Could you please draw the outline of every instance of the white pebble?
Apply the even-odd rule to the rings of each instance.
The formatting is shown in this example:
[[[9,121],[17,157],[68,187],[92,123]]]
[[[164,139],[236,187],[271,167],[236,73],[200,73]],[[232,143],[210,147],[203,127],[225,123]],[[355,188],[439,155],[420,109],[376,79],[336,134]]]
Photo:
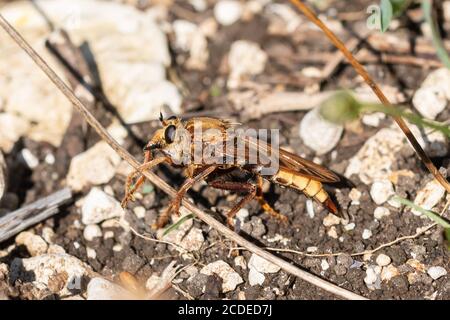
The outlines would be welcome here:
[[[389,200],[390,197],[395,194],[394,189],[392,183],[388,180],[380,180],[374,182],[371,187],[370,194],[373,200],[376,204],[380,205],[384,203]]]
[[[307,199],[306,202],[306,207],[308,215],[311,219],[314,218],[315,214],[314,209],[314,204],[312,200],[311,199]]]
[[[280,267],[262,258],[255,254],[252,254],[252,255],[249,261],[248,265],[250,269],[255,269],[259,272],[264,273],[275,273],[279,271]]]
[[[29,149],[25,148],[21,150],[21,155],[27,165],[30,169],[34,169],[35,168],[39,165],[39,161],[38,159]]]
[[[117,285],[109,281],[102,278],[97,277],[92,279],[89,283],[87,287],[87,300],[116,300],[122,298],[122,299],[127,296],[124,289]]]
[[[326,227],[330,227],[334,225],[338,225],[341,221],[341,218],[340,218],[333,214],[329,213],[323,220],[323,225]]]
[[[329,267],[330,267],[328,262],[324,259],[322,259],[321,262],[321,267],[323,271],[325,271],[329,269]]]
[[[330,228],[327,233],[328,236],[334,239],[337,239],[338,237],[337,231],[335,226],[334,226],[330,227]]]
[[[325,120],[320,116],[318,108],[314,108],[305,115],[301,121],[299,128],[299,134],[302,139],[303,143],[311,149],[315,151],[317,155],[322,155],[327,153],[333,149],[339,143],[343,130],[343,126],[332,123]]]
[[[52,165],[55,163],[55,157],[52,153],[48,153],[45,157],[45,159],[44,159],[47,164]]]
[[[356,223],[350,223],[346,225],[345,224],[344,228],[346,231],[350,231],[354,230],[356,225],[354,224]]]
[[[264,283],[265,279],[265,277],[263,273],[259,272],[255,269],[251,268],[248,275],[249,283],[252,286],[257,285],[261,285]]]
[[[319,247],[312,246],[311,247],[307,247],[306,251],[309,253],[312,253],[317,252],[318,248]]]
[[[369,239],[372,235],[372,231],[368,229],[364,229],[362,234],[362,238],[365,240]]]
[[[232,24],[239,20],[243,12],[243,8],[240,2],[232,0],[221,0],[215,5],[214,10],[214,15],[217,21],[222,25],[227,26]]]
[[[438,204],[440,200],[444,197],[445,193],[445,189],[437,180],[432,180],[425,185],[425,187],[418,192],[416,197],[413,203],[422,208],[427,210],[431,210],[434,206]],[[416,210],[412,210],[413,214],[419,216],[423,214]]]
[[[443,276],[447,275],[447,273],[446,269],[440,266],[432,266],[434,267],[430,267],[427,272],[432,279],[433,277],[433,280],[436,280]]]
[[[349,194],[349,198],[352,200],[351,204],[354,205],[359,205],[360,203],[360,201],[359,201],[362,195],[362,194],[358,189],[354,188],[352,188]]]
[[[249,211],[247,209],[243,208],[239,210],[236,215],[237,219],[239,219],[241,223],[244,223],[246,219],[247,219],[249,215]]]
[[[385,281],[389,281],[396,276],[400,275],[400,273],[396,267],[391,264],[383,268],[381,274],[381,280]]]
[[[84,238],[88,241],[93,241],[94,239],[102,236],[102,232],[100,227],[98,225],[94,224],[89,224],[91,225],[87,225],[84,230],[83,233]]]
[[[377,207],[374,211],[374,218],[378,220],[380,220],[384,217],[386,217],[390,215],[390,210],[388,208],[384,207]]]
[[[38,256],[43,254],[47,252],[48,246],[48,245],[43,238],[28,231],[23,231],[25,232],[21,232],[16,238],[15,241],[17,245],[24,245],[27,249],[31,256]]]
[[[439,113],[440,113],[444,110],[450,99],[450,93],[448,88],[450,88],[450,71],[446,68],[442,68],[431,72],[425,80],[419,90],[415,94],[413,98],[413,106],[425,117],[431,119],[435,119]]]
[[[203,267],[200,272],[203,274],[208,275],[216,274],[223,280],[222,287],[222,292],[226,293],[227,292],[232,291],[236,289],[237,285],[238,285],[244,282],[240,275],[231,268],[229,264],[221,260],[218,260]]]
[[[89,247],[86,247],[86,251],[87,257],[92,259],[96,259],[96,251],[93,249]]]
[[[146,218],[145,217],[146,209],[142,206],[138,206],[134,208],[133,211],[137,217],[137,218],[142,219]]]
[[[261,74],[265,68],[268,58],[267,53],[260,48],[259,44],[244,40],[237,40],[231,46],[228,61],[230,69],[230,72],[227,85],[230,89],[237,89],[245,76]]]
[[[240,255],[240,256],[235,257],[234,262],[235,265],[240,267],[244,270],[248,269],[247,268],[247,264],[246,261],[244,257]]]
[[[376,261],[377,264],[382,267],[389,265],[391,262],[391,258],[388,256],[384,254],[381,254],[377,256]]]
[[[99,223],[105,220],[121,216],[125,213],[119,202],[114,198],[108,195],[99,188],[94,187],[85,198],[81,209],[82,215],[82,222],[86,225]]]

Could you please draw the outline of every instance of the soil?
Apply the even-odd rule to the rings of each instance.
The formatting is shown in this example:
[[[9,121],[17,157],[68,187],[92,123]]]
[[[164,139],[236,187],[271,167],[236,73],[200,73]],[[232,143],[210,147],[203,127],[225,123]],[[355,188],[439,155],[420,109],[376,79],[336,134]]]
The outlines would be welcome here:
[[[350,205],[350,186],[329,187],[330,192],[343,212],[356,226],[354,230],[346,231],[343,225],[336,225],[337,239],[327,236],[328,229],[321,223],[328,212],[314,203],[315,215],[311,218],[307,213],[305,196],[294,191],[271,185],[266,197],[276,210],[288,217],[289,221],[286,225],[269,218],[256,202],[247,205],[250,215],[247,219],[254,227],[250,234],[239,231],[247,238],[262,246],[286,248],[306,252],[308,247],[316,246],[321,253],[348,253],[342,256],[320,258],[288,253],[276,254],[292,263],[344,288],[371,299],[424,299],[433,295],[437,299],[450,299],[450,276],[446,275],[433,282],[430,277],[410,285],[406,261],[415,257],[427,266],[439,265],[450,271],[449,254],[442,230],[439,226],[419,237],[403,241],[382,249],[365,261],[362,256],[351,257],[347,254],[372,249],[406,235],[414,234],[418,228],[428,225],[428,221],[387,204],[391,214],[380,221],[374,220],[373,211],[377,206],[369,195],[370,186],[363,184],[355,174],[349,180],[362,194],[359,206]],[[186,69],[183,65],[175,63],[173,67],[189,92],[184,105],[184,112],[208,111],[235,114],[235,110],[227,99],[226,76],[223,70],[224,61],[233,41],[240,39],[255,41],[269,54],[269,61],[264,73],[254,78],[253,82],[264,84],[272,78],[294,79],[298,71],[312,63],[302,63],[302,55],[336,51],[319,31],[312,31],[307,35],[272,36],[267,33],[268,21],[264,15],[258,15],[249,22],[240,21],[229,27],[221,27],[215,37],[209,41],[211,57],[207,70],[201,72]],[[166,244],[149,242],[115,227],[103,228],[103,232],[112,231],[115,236],[107,239],[99,238],[92,242],[85,240],[82,229],[74,227],[74,221],[82,219],[74,203],[89,191],[83,190],[55,216],[34,227],[37,234],[46,226],[55,230],[55,243],[60,245],[70,254],[89,264],[95,271],[107,277],[115,278],[120,271],[127,271],[144,280],[154,273],[159,273],[173,260],[182,265],[192,263]],[[203,222],[195,219],[193,226],[202,230],[205,240],[201,250],[196,252],[198,268],[218,260],[226,261],[245,280],[237,289],[225,294],[221,293],[221,279],[216,276],[197,275],[188,281],[189,274],[181,272],[177,286],[195,299],[237,299],[244,293],[246,299],[336,299],[338,298],[282,271],[266,275],[263,285],[249,286],[248,271],[236,266],[229,249],[232,244]],[[6,157],[10,175],[8,201],[3,200],[2,209],[9,211],[41,198],[63,187],[73,148],[81,152],[99,140],[95,135],[81,136],[74,130],[69,130],[65,138],[72,143],[58,150],[50,145],[22,138]],[[309,159],[315,158],[314,152],[304,145],[298,134],[298,126],[305,113],[300,111],[280,114],[271,114],[255,120],[237,119],[247,126],[257,128],[280,128],[281,144],[289,146]],[[342,174],[350,159],[378,129],[392,125],[392,121],[385,118],[377,129],[361,124],[361,130],[346,130],[335,151],[335,159],[330,153],[320,157],[322,164]],[[429,72],[422,67],[390,65],[375,63],[366,66],[378,83],[397,87],[409,97]],[[128,207],[127,219],[136,230],[155,236],[155,232],[149,226],[171,200],[161,191],[156,189]],[[414,178],[401,178],[396,188],[397,194],[413,200],[420,187],[430,180],[430,176],[406,144],[404,150],[397,155],[396,167],[414,172]],[[379,253],[385,253],[401,271],[399,275],[371,291],[364,282],[366,265],[376,265],[375,259]],[[234,202],[228,193],[211,189],[201,184],[188,194],[203,209],[217,208],[221,213]],[[353,86],[360,81],[352,68],[343,64],[331,77],[321,84],[322,90]],[[170,10],[170,20],[186,19],[181,13],[188,11],[190,16],[200,21],[206,16],[212,16],[212,9],[199,13],[184,1],[176,1],[176,10]],[[329,1],[338,13],[364,11],[371,1]],[[155,172],[176,187],[181,185],[183,178],[180,171],[165,166]],[[132,125],[131,130],[143,141],[147,140],[158,126],[157,122]],[[40,165],[31,171],[20,159],[19,152],[24,146],[40,159]],[[8,285],[7,295],[15,300],[29,297],[25,285],[17,283]],[[108,183],[118,200],[124,195],[125,177],[118,175]],[[417,35],[419,27],[406,19],[400,19],[402,33],[413,40]],[[123,146],[139,159],[142,159],[142,146],[129,136]],[[28,252],[18,247],[0,261],[7,264],[17,257],[28,257]],[[138,205],[146,208],[145,219],[138,219],[131,209]],[[48,153],[59,155],[57,165],[49,165],[43,160]],[[304,86],[291,80],[286,89],[304,90]],[[110,113],[100,108],[96,114],[98,118],[113,118]],[[450,170],[450,161],[436,158],[436,164]],[[86,247],[93,248],[97,254],[96,259],[87,258]],[[373,235],[368,239],[361,238],[364,229],[370,229]],[[15,243],[12,239],[0,244],[0,251]],[[437,120],[448,120],[450,110],[445,110]],[[186,54],[173,49],[178,61],[182,61]],[[356,22],[348,21],[343,24],[349,30],[356,27]],[[248,262],[251,254],[245,251],[239,251]],[[285,245],[271,240],[275,238],[287,239]],[[124,247],[120,252],[112,249],[117,243]],[[211,86],[218,88],[219,94],[211,94]],[[323,259],[330,266],[323,271]],[[218,219],[224,220],[223,214],[217,214]],[[442,209],[445,203],[441,202],[437,209]],[[184,299],[183,295],[176,293],[177,298]],[[73,245],[75,241],[81,245],[77,248]]]

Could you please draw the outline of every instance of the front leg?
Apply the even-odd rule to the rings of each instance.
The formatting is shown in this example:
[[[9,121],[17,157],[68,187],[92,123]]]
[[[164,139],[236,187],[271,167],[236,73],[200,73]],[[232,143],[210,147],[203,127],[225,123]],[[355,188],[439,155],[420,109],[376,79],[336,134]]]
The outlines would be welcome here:
[[[121,207],[125,208],[129,200],[134,201],[134,197],[133,195],[139,188],[142,185],[146,178],[142,174],[143,171],[149,170],[158,165],[169,160],[167,157],[159,157],[155,159],[151,160],[149,158],[150,156],[146,154],[146,158],[143,164],[129,175],[128,175],[126,184],[125,189],[125,195],[121,203]],[[141,176],[139,178],[133,186],[133,180],[138,174]]]
[[[179,190],[174,198],[171,202],[168,207],[165,211],[158,219],[157,223],[153,224],[152,229],[158,229],[164,227],[167,223],[169,219],[170,215],[172,211],[179,215],[179,211],[183,197],[184,197],[188,190],[198,182],[205,179],[209,175],[216,170],[216,166],[209,166],[201,170],[199,174],[198,174],[192,178],[187,179]]]

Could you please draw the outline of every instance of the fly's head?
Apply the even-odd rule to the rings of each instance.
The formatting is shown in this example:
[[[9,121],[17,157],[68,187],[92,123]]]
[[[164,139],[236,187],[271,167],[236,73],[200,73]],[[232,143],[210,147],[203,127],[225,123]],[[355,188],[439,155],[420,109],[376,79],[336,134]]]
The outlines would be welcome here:
[[[146,146],[145,145],[144,151],[149,151],[151,152],[159,150],[171,159],[174,164],[182,164],[187,154],[190,154],[190,133],[184,128],[184,124],[180,118],[173,116],[166,119],[160,113],[160,120],[163,128],[157,130],[152,138]]]

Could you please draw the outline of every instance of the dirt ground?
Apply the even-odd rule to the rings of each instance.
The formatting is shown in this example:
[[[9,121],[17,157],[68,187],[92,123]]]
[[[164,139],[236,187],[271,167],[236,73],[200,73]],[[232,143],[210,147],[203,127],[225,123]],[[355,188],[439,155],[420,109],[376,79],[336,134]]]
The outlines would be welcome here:
[[[279,252],[274,254],[337,285],[370,299],[450,299],[450,278],[448,274],[434,280],[424,271],[418,271],[415,261],[425,268],[438,265],[450,271],[449,250],[441,227],[434,227],[424,234],[389,245],[370,255],[351,255],[376,248],[404,236],[414,235],[418,229],[431,224],[429,220],[412,214],[407,208],[383,204],[391,213],[379,221],[373,217],[377,207],[370,194],[371,185],[362,182],[356,173],[348,179],[361,194],[358,205],[351,204],[351,185],[330,186],[328,190],[349,220],[347,224],[339,223],[331,228],[337,237],[330,236],[330,227],[322,223],[329,212],[314,202],[314,216],[308,215],[306,195],[271,184],[266,191],[268,201],[289,220],[287,224],[281,224],[264,213],[255,201],[247,206],[249,216],[244,218],[240,234],[262,246],[290,249],[306,253],[344,253],[338,256],[316,257],[293,253]],[[316,85],[322,91],[340,88],[354,88],[362,83],[349,65],[342,62],[329,78],[319,81],[306,77],[298,71],[308,67],[322,68],[327,61],[319,59],[325,53],[336,53],[335,49],[317,29],[304,34],[273,35],[268,32],[269,21],[263,12],[246,21],[241,20],[229,26],[220,26],[213,38],[207,39],[210,56],[206,70],[191,70],[184,64],[189,54],[175,48],[173,36],[169,39],[174,59],[171,69],[187,91],[181,110],[190,114],[208,111],[229,117],[253,128],[280,128],[281,146],[288,146],[306,158],[314,160],[342,175],[350,161],[367,140],[383,128],[392,127],[393,121],[385,117],[376,128],[360,122],[345,129],[341,139],[333,151],[319,156],[305,145],[299,134],[299,124],[307,112],[301,111],[268,114],[256,119],[250,119],[236,108],[230,100],[226,82],[227,76],[226,57],[234,40],[247,40],[258,43],[269,56],[264,72],[251,78],[252,83],[280,91],[302,91]],[[201,230],[204,240],[200,249],[195,251],[195,261],[184,256],[167,244],[148,241],[114,226],[102,226],[103,234],[111,230],[114,236],[87,241],[80,226],[81,214],[75,203],[89,192],[89,187],[75,194],[72,201],[61,208],[59,213],[32,228],[37,235],[47,226],[54,231],[54,243],[62,246],[67,253],[87,263],[95,272],[109,279],[116,279],[119,272],[128,271],[145,282],[152,274],[160,274],[172,260],[183,266],[192,264],[199,269],[218,260],[226,261],[243,280],[236,289],[225,293],[221,289],[222,281],[218,276],[199,273],[192,276],[183,270],[174,281],[174,296],[179,299],[338,299],[332,295],[284,272],[266,273],[263,284],[250,286],[248,268],[236,265],[236,257],[229,252],[233,244],[200,220],[194,219],[192,227]],[[82,134],[76,130],[69,130],[59,148],[23,136],[5,156],[9,174],[8,199],[0,206],[5,213],[37,200],[65,186],[65,178],[74,153],[86,150],[100,140],[94,133]],[[365,65],[377,83],[399,89],[410,105],[412,95],[431,71],[426,66],[383,63],[380,59]],[[136,231],[155,237],[157,233],[149,227],[171,199],[161,191],[147,184],[145,193],[126,209],[126,219]],[[395,194],[413,200],[431,177],[406,141],[404,146],[395,156],[394,170],[409,170],[415,175],[400,177],[395,185]],[[372,1],[329,1],[321,13],[340,21],[346,30],[340,34],[346,42],[352,37]],[[215,208],[217,218],[225,221],[224,214],[237,198],[232,194],[198,185],[188,194],[201,209]],[[138,139],[127,136],[123,146],[136,157],[142,159],[142,141],[147,141],[159,125],[156,120],[129,126]],[[177,1],[168,10],[168,23],[181,19],[196,23],[214,15],[212,4],[203,12],[196,11],[187,1]],[[368,268],[377,266],[376,258],[381,254],[387,255],[398,272],[393,278],[367,285]],[[419,23],[407,16],[399,19],[399,26],[392,33],[411,42],[423,35]],[[14,299],[36,298],[27,283],[22,281],[9,282],[3,288],[7,297]],[[162,166],[154,171],[175,187],[179,187],[183,180],[180,170]],[[124,196],[125,176],[118,174],[107,184],[118,201]],[[31,256],[23,246],[17,246],[8,254],[0,258],[0,263],[10,265],[15,258],[26,258]],[[39,165],[31,170],[20,158],[22,148],[28,148],[39,160]],[[96,117],[108,125],[115,116],[100,106],[96,111]],[[447,156],[435,158],[435,164],[450,175],[450,162]],[[362,39],[358,50],[366,48],[380,58],[381,54]],[[447,121],[450,114],[448,107],[437,117],[438,121]],[[145,207],[145,215],[138,218],[132,209],[138,206]],[[5,250],[15,243],[13,239],[0,243],[0,250]],[[56,156],[56,164],[48,164],[43,160],[50,153]],[[239,253],[248,262],[252,254],[242,249]],[[88,257],[86,247],[96,250],[96,258]],[[443,210],[446,200],[442,199],[434,209]],[[356,18],[343,19],[345,13],[356,13]],[[147,1],[139,1],[139,9],[145,10]],[[366,229],[371,231],[371,237],[362,237]],[[61,298],[53,293],[44,298]],[[349,223],[354,223],[353,229],[347,227]],[[119,244],[122,250],[112,249]]]

